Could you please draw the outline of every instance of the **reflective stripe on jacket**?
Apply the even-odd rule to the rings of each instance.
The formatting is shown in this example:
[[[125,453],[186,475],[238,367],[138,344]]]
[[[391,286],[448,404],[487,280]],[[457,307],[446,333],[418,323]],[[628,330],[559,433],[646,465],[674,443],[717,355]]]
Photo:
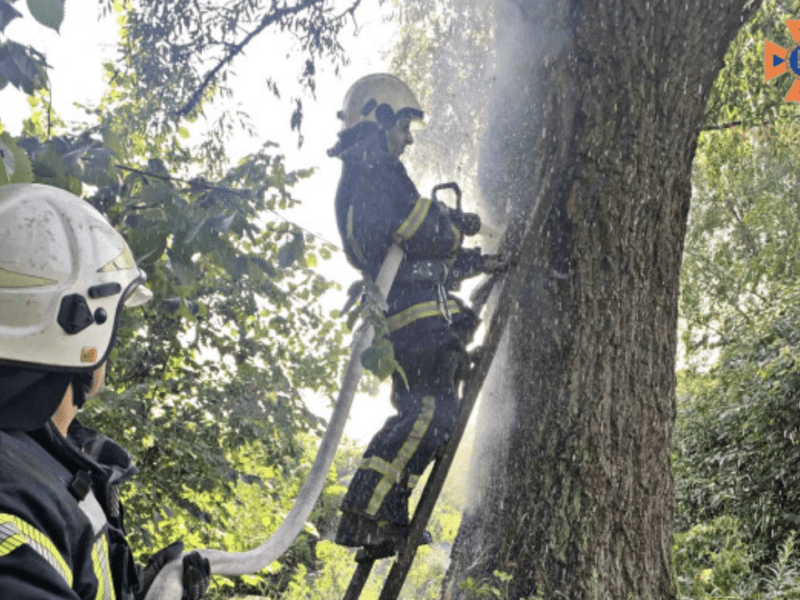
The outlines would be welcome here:
[[[135,471],[126,452],[109,440],[76,423],[70,428],[70,436],[65,440],[52,423],[48,423],[32,433],[0,431],[0,588],[2,596],[18,600],[133,600],[138,581],[136,570],[125,538],[116,486],[130,477]],[[78,444],[91,451],[91,455],[79,449]],[[101,463],[96,458],[110,459],[110,463]]]
[[[451,264],[463,238],[450,221],[447,209],[440,204],[421,197],[399,160],[373,144],[353,146],[342,155],[343,169],[336,196],[336,209],[337,223],[349,262],[374,281],[390,244],[397,243],[405,250],[405,261],[433,260]],[[431,302],[438,300],[435,282],[402,282],[396,281],[387,300],[389,317],[410,310],[420,318],[438,317],[442,311],[431,313],[429,309]]]

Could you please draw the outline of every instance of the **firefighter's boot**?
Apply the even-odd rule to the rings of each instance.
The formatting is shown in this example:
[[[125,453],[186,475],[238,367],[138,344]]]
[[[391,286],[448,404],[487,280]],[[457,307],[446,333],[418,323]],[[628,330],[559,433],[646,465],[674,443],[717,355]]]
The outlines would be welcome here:
[[[391,549],[390,555],[395,553],[395,549],[407,540],[411,527],[385,521],[379,521],[358,513],[345,510],[342,515],[335,539],[336,544],[351,547],[372,547],[381,546]],[[432,536],[426,530],[420,543],[423,545],[432,543]]]

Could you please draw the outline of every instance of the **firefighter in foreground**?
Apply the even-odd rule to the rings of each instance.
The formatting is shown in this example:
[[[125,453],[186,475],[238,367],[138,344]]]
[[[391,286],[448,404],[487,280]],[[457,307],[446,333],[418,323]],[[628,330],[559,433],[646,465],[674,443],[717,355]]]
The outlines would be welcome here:
[[[159,569],[183,553],[180,541],[155,554],[143,571],[134,563],[125,536],[119,487],[136,473],[128,453],[114,442],[79,423],[75,417],[85,400],[102,391],[108,355],[114,344],[122,307],[143,304],[151,295],[124,239],[93,206],[65,191],[44,185],[16,184],[0,187],[0,588],[2,597],[17,600],[131,600],[143,598]],[[209,584],[208,562],[195,552],[184,557],[184,600],[202,599]]]
[[[373,438],[341,504],[342,516],[335,542],[347,546],[383,546],[392,551],[409,535],[408,501],[415,484],[455,424],[458,412],[457,381],[468,360],[465,348],[479,323],[476,314],[448,292],[460,279],[506,267],[500,258],[460,248],[465,234],[476,234],[480,222],[477,215],[462,213],[420,196],[399,158],[412,140],[411,127],[425,117],[414,94],[404,82],[389,74],[375,74],[360,79],[347,92],[339,118],[344,122],[338,143],[328,153],[341,159],[344,165],[335,200],[336,218],[348,261],[374,282],[391,243],[397,243],[406,252],[387,300],[387,321],[395,357],[406,375],[407,383],[398,372],[393,375],[392,404],[398,411]]]

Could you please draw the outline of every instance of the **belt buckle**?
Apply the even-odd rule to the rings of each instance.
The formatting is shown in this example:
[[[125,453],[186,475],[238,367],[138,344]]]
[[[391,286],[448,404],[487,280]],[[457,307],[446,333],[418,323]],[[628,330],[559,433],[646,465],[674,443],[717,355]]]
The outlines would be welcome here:
[[[434,274],[431,261],[417,261],[413,263],[412,272],[412,276],[422,278],[433,278]]]
[[[437,301],[438,307],[447,324],[448,327],[452,325],[452,316],[448,304],[448,300],[446,292],[443,285],[439,284],[441,285],[437,285]]]

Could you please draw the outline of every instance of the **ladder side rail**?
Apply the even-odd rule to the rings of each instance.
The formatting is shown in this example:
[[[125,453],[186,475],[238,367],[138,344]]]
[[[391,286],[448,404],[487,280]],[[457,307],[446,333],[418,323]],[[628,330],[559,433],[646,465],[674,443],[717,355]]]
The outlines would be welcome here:
[[[521,258],[533,255],[553,203],[540,196],[531,214],[521,242],[511,258],[512,269],[507,275],[486,335],[479,361],[468,377],[460,413],[443,455],[434,466],[412,520],[408,539],[391,568],[378,600],[397,600],[411,565],[416,555],[417,548],[439,496],[485,379],[505,331],[507,322],[514,310],[514,304],[523,286],[525,269],[515,268]]]

